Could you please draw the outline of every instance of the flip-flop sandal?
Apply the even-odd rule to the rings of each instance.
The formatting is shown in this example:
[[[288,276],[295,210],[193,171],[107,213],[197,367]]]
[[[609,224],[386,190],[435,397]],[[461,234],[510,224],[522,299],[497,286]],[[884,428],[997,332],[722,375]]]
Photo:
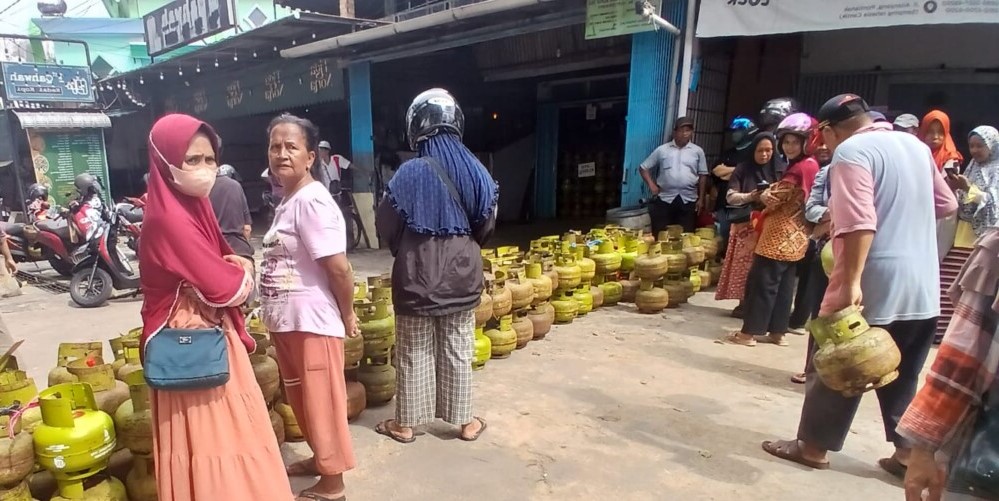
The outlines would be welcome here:
[[[396,421],[393,419],[389,419],[377,424],[375,428],[376,433],[386,436],[400,443],[407,444],[414,442],[416,438],[415,435],[407,438],[400,435],[396,432],[389,428],[388,423]]]
[[[286,466],[286,475],[290,477],[308,477],[319,476],[319,471],[315,469],[314,458],[311,458],[293,463]]]
[[[477,417],[473,417],[481,423],[480,429],[471,437],[467,437],[467,438],[459,433],[459,438],[464,441],[471,442],[476,441],[482,434],[487,428],[487,422],[483,418]]]
[[[771,335],[758,335],[753,337],[758,343],[771,344],[778,346],[785,347],[790,346],[784,335],[778,338]]]
[[[296,496],[296,501],[301,499],[313,501],[346,501],[346,495],[341,495],[337,497],[330,497],[324,496],[313,491],[303,491]]]
[[[881,468],[898,479],[904,480],[907,470],[907,466],[898,461],[894,455],[890,457],[879,459],[878,464]]]
[[[716,339],[716,343],[721,344],[729,344],[748,347],[755,347],[758,341],[754,339],[745,340],[740,338],[733,332],[717,340]]]
[[[797,441],[763,441],[762,446],[764,451],[776,457],[818,470],[825,470],[829,469],[830,465],[829,461],[820,462],[807,459],[801,456],[799,447]]]
[[[804,384],[807,382],[806,375],[805,373],[799,373],[791,376],[790,379],[791,382],[797,384]]]
[[[808,334],[808,332],[806,328],[802,327],[803,328],[795,328],[789,329],[789,331],[788,332],[795,335],[804,336]]]

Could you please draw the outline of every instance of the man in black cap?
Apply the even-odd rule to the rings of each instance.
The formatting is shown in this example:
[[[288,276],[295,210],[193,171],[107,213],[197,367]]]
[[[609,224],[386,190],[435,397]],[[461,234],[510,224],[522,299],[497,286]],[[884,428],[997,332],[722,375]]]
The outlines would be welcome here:
[[[692,119],[685,117],[677,118],[673,134],[673,140],[657,148],[640,166],[640,172],[646,184],[654,197],[649,209],[653,234],[656,235],[670,225],[682,225],[685,232],[694,232],[697,215],[707,210],[706,188],[709,173],[704,152],[700,147],[692,143],[694,124]]]
[[[936,248],[936,220],[956,212],[957,200],[936,168],[928,148],[912,135],[894,131],[890,123],[875,123],[863,98],[847,93],[831,99],[819,110],[819,129],[827,146],[835,153],[829,169],[829,185],[834,265],[821,307],[820,318],[853,307],[863,307],[861,313],[869,324],[887,330],[902,354],[896,381],[876,389],[888,441],[895,445],[895,454],[878,462],[891,473],[904,472],[913,444],[895,429],[915,394],[919,376],[934,337],[939,309],[938,262]],[[841,451],[862,397],[848,397],[824,384],[811,366],[806,374],[806,393],[796,440],[764,442],[762,448],[772,455],[817,469],[828,469],[827,451]]]

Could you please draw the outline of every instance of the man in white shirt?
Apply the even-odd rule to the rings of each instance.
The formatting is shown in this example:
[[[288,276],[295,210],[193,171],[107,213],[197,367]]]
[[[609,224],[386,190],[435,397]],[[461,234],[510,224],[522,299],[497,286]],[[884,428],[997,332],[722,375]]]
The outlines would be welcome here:
[[[692,143],[694,124],[691,118],[682,117],[677,119],[672,141],[657,148],[640,166],[641,175],[654,197],[649,209],[652,226],[653,235],[657,235],[669,225],[682,225],[685,232],[694,232],[697,215],[705,210],[707,202],[706,193],[708,174],[705,153],[700,147]]]

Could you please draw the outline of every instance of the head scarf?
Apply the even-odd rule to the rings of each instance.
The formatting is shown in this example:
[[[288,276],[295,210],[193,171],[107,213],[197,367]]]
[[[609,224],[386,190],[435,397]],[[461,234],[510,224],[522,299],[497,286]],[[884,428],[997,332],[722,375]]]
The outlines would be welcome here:
[[[999,164],[999,130],[990,126],[981,126],[974,129],[968,136],[978,136],[990,150],[990,156],[985,162],[980,163],[972,159],[965,173],[970,183],[986,194],[978,204],[960,204],[960,218],[971,223],[976,235],[980,236],[999,221]],[[959,203],[965,197],[958,196]]]
[[[196,198],[183,194],[174,187],[168,163],[179,168],[183,163],[190,142],[198,132],[205,132],[217,153],[219,148],[218,136],[208,124],[187,115],[171,114],[161,118],[152,127],[149,138],[149,168],[148,199],[144,211],[143,232],[139,254],[141,285],[144,295],[142,311],[143,325],[142,345],[167,323],[181,285],[186,283],[195,288],[202,299],[211,306],[226,306],[238,293],[244,278],[244,270],[225,261],[222,256],[234,253],[224,239],[208,198]],[[238,307],[226,307],[226,313],[248,350],[254,349],[254,342],[245,330],[244,319]]]
[[[434,236],[471,235],[473,226],[483,221],[494,212],[498,198],[498,186],[478,159],[461,142],[459,136],[443,131],[419,143],[419,156],[404,163],[389,182],[386,192],[393,206],[406,223],[408,229],[417,233]],[[431,165],[432,161],[437,163],[450,178],[460,198],[460,202],[455,200],[450,191]]]
[[[949,116],[945,113],[939,110],[932,110],[923,118],[920,130],[920,137],[925,138],[929,130],[930,125],[934,122],[939,122],[942,126],[944,134],[944,143],[940,148],[932,152],[938,169],[942,169],[949,161],[953,160],[959,163],[963,162],[963,156],[958,150],[951,134],[951,122]]]
[[[742,193],[748,193],[753,191],[762,180],[772,183],[777,181],[777,160],[778,154],[776,149],[777,143],[775,136],[767,131],[756,134],[750,146],[745,150],[742,162],[736,166],[729,183],[730,188]],[[755,158],[755,152],[762,140],[769,140],[774,147],[774,152],[767,164],[757,164]]]

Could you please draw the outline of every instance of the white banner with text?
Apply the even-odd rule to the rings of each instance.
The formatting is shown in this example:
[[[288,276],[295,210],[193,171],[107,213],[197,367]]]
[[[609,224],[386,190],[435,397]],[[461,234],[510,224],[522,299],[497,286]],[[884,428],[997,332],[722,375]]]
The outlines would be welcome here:
[[[697,36],[705,38],[728,36],[755,36],[759,35],[907,25],[982,23],[999,23],[999,0],[920,0],[912,1],[884,0],[880,1],[862,0],[701,0],[699,16],[697,23]]]

